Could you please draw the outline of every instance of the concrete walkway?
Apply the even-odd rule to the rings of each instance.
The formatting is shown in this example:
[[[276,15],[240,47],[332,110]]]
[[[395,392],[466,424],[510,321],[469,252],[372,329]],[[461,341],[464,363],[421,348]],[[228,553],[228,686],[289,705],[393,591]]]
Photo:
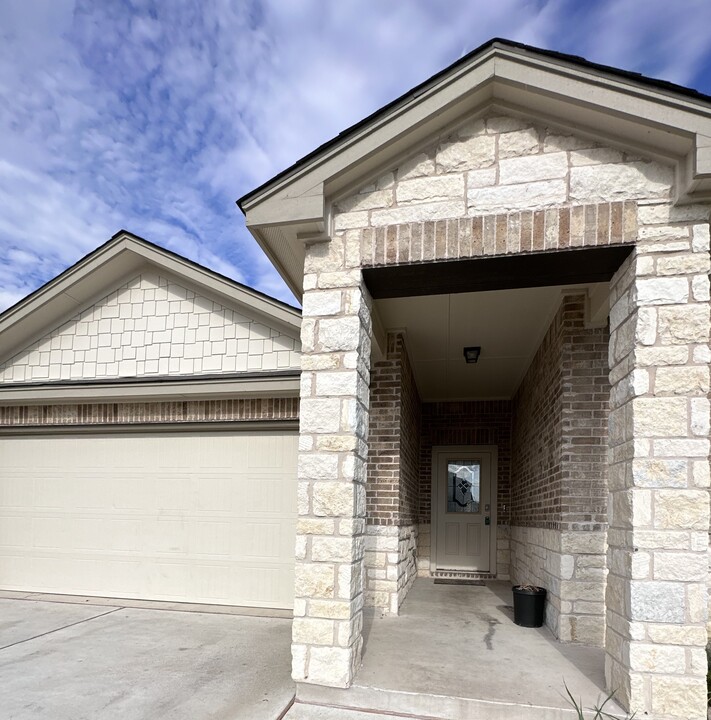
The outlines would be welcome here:
[[[297,703],[287,716],[288,720],[308,717],[304,704],[313,703],[313,712],[321,704],[363,710],[406,714],[451,720],[458,718],[555,720],[575,717],[565,695],[565,683],[587,709],[604,698],[604,652],[599,648],[559,644],[547,629],[520,628],[513,623],[512,596],[509,582],[489,582],[484,586],[435,585],[431,579],[417,579],[402,607],[400,617],[372,618],[366,622],[363,662],[351,689],[338,690],[300,684],[297,690]],[[610,712],[621,712],[616,704],[609,702],[604,709]]]
[[[0,714],[4,720],[234,720],[276,720],[292,700],[294,689],[290,676],[290,619],[132,608],[115,606],[0,599]]]

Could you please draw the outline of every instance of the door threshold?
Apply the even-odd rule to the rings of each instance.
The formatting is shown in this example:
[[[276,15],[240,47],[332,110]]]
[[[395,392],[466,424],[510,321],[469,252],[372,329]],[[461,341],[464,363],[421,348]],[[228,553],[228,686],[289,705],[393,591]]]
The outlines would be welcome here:
[[[431,574],[432,577],[436,579],[461,580],[480,580],[478,581],[492,580],[496,579],[496,575],[492,573],[474,571],[452,570],[434,570]]]

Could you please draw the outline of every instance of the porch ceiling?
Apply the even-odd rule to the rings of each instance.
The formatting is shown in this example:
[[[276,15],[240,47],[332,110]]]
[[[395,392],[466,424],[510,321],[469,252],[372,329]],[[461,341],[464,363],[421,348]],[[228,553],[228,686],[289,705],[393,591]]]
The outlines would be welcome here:
[[[405,330],[406,343],[422,401],[478,399],[508,399],[514,395],[554,316],[564,293],[578,292],[606,302],[608,284],[556,286],[384,299],[376,300],[375,307],[384,328]],[[466,364],[463,355],[463,347],[481,346],[481,354],[477,364]]]

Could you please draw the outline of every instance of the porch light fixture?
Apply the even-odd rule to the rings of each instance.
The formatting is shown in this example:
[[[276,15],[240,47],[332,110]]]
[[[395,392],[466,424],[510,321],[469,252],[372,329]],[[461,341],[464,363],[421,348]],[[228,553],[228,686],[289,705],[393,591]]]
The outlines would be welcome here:
[[[481,347],[478,346],[474,347],[466,347],[463,349],[463,353],[465,360],[467,364],[472,364],[477,363],[481,351]]]

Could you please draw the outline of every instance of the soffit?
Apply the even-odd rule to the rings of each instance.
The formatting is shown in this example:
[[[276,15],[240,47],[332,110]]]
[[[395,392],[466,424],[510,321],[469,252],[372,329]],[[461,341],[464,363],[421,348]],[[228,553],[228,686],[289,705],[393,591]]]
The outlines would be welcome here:
[[[409,355],[422,401],[480,399],[508,399],[514,395],[554,317],[564,293],[592,293],[599,288],[607,290],[608,284],[544,287],[376,300],[375,305],[385,328],[404,331]],[[466,364],[463,355],[463,347],[481,346],[481,354],[477,364]]]

